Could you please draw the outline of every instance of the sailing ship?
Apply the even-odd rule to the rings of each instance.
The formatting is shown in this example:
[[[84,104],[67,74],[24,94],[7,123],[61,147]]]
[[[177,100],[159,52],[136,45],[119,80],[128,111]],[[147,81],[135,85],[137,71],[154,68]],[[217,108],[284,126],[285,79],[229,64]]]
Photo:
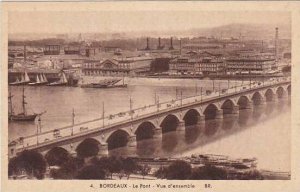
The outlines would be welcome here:
[[[49,86],[64,86],[68,85],[68,81],[66,77],[65,73],[62,72],[61,75],[60,80],[58,80],[58,81],[47,84]]]
[[[20,121],[34,121],[36,117],[37,116],[42,114],[39,114],[35,113],[31,114],[27,113],[26,106],[27,103],[26,103],[25,99],[26,97],[24,93],[25,91],[23,86],[22,104],[22,112],[18,114],[15,114],[13,109],[12,98],[11,92],[9,92],[9,98],[8,96],[9,102],[9,107],[10,111],[8,115],[9,120]]]
[[[40,85],[44,85],[48,83],[48,81],[45,75],[43,74],[38,75],[37,73],[36,78],[36,82],[29,83],[28,85],[35,86]]]
[[[29,83],[30,81],[29,77],[26,71],[25,70],[24,74],[21,75],[21,79],[20,81],[18,77],[17,77],[15,82],[8,84],[11,85],[25,85]]]

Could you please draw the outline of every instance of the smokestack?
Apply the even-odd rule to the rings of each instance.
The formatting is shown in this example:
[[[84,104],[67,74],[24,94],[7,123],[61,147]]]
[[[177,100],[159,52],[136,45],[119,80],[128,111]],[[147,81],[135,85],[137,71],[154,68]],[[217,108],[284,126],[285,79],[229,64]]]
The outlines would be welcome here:
[[[24,58],[24,62],[26,62],[27,58],[27,54],[26,45],[24,45],[24,54],[23,52]]]
[[[275,59],[277,63],[278,57],[278,27],[276,27],[275,30]]]
[[[181,56],[182,46],[182,40],[180,38],[180,54]]]
[[[171,36],[170,41],[170,48],[168,49],[173,50],[174,49],[173,44],[173,38]]]
[[[261,46],[262,44],[261,49],[261,53],[263,53],[264,49],[264,41],[262,39],[262,43]]]
[[[161,50],[165,47],[161,45],[161,38],[159,36],[158,40],[158,44],[157,49],[159,50]]]
[[[147,38],[147,44],[145,50],[150,50],[149,43],[149,38]]]
[[[161,46],[161,40],[160,36],[158,40],[159,46],[160,48]]]

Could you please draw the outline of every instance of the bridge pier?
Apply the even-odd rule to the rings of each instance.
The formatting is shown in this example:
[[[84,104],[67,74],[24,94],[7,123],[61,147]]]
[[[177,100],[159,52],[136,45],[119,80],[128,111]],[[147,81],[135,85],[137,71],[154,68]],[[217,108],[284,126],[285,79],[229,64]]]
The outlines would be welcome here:
[[[245,109],[249,109],[253,110],[254,106],[252,105],[254,105],[253,101],[249,101],[246,106]]]
[[[154,129],[154,133],[153,138],[162,138],[162,133],[163,135],[162,131],[162,128],[161,127],[157,127]]]
[[[272,102],[278,102],[278,95],[276,94],[274,94],[272,98]]]
[[[185,131],[185,122],[182,120],[178,122],[178,126],[176,130],[177,131]]]
[[[109,152],[108,151],[108,144],[106,143],[102,143],[104,144],[100,144],[99,147],[99,153],[98,154],[102,156],[108,156]]]
[[[234,114],[238,115],[239,113],[239,107],[240,106],[237,105],[233,106],[232,114]]]
[[[260,104],[258,105],[263,105],[261,106],[266,105],[267,105],[267,102],[265,97],[260,100]]]
[[[130,147],[136,147],[137,145],[136,135],[131,135],[129,136],[128,145]]]
[[[223,109],[218,109],[216,112],[216,117],[214,118],[219,119],[223,119]]]
[[[198,118],[197,125],[201,125],[205,124],[205,116],[203,115],[199,115]]]
[[[281,100],[288,100],[288,96],[289,98],[287,91],[284,91],[281,96],[280,99]]]

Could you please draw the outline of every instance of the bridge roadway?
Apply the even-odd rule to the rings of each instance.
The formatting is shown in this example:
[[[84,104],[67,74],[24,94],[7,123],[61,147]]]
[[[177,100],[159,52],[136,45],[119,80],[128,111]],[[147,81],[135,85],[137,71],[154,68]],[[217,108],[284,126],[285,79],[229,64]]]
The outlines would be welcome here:
[[[176,118],[177,124],[176,130],[185,130],[184,119],[191,109],[198,112],[198,123],[205,121],[208,107],[215,108],[215,112],[214,118],[222,118],[225,111],[228,111],[228,105],[230,113],[238,114],[241,97],[247,98],[247,102],[245,108],[252,108],[256,96],[259,95],[260,104],[265,103],[269,92],[276,97],[271,96],[271,100],[275,100],[280,97],[287,97],[291,89],[290,78],[279,78],[263,82],[253,82],[249,84],[213,92],[209,94],[204,94],[170,101],[142,107],[130,111],[122,112],[117,114],[105,116],[104,120],[101,118],[72,125],[20,138],[9,143],[9,157],[13,157],[18,153],[24,150],[36,150],[45,153],[54,147],[62,147],[69,151],[75,151],[76,147],[85,139],[92,138],[99,142],[100,149],[104,154],[108,154],[108,141],[115,131],[121,130],[127,134],[128,140],[127,144],[130,146],[136,146],[137,131],[146,121],[151,124],[154,131],[153,137],[160,137],[164,130],[162,123],[171,115]],[[279,90],[281,87],[281,93]]]

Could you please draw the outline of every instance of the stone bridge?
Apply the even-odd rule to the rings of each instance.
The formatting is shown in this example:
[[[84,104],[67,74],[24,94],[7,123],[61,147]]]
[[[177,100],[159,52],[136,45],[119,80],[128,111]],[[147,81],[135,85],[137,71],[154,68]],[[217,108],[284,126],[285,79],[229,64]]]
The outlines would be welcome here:
[[[147,106],[124,113],[119,113],[119,116],[115,115],[78,124],[26,137],[19,138],[9,144],[9,157],[12,157],[24,150],[35,150],[45,155],[48,152],[55,149],[63,149],[75,155],[79,145],[96,145],[99,151],[99,155],[107,155],[109,150],[120,147],[135,147],[140,140],[152,138],[162,138],[162,134],[171,131],[185,131],[185,127],[191,125],[204,123],[208,119],[222,119],[224,114],[239,114],[239,110],[250,109],[258,105],[263,105],[269,102],[273,102],[279,99],[287,99],[291,92],[291,84],[290,79],[284,78],[265,82],[253,82],[249,84],[199,95],[192,97],[161,103],[151,106]]]

